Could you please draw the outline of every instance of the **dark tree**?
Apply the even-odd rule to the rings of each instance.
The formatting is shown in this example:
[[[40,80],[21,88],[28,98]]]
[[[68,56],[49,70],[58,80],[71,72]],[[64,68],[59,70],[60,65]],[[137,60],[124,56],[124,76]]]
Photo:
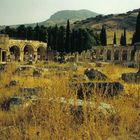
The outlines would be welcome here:
[[[126,46],[127,42],[126,39],[127,41],[126,36],[126,29],[124,27],[124,32],[121,36],[120,40],[120,44],[123,46]]]
[[[58,45],[57,49],[58,51],[63,53],[64,51],[65,53],[65,27],[64,26],[60,26],[60,27],[58,31],[58,40],[57,47]]]
[[[27,40],[33,40],[34,38],[34,31],[32,27],[28,26],[26,29],[27,33]]]
[[[113,44],[116,45],[117,43],[116,36],[116,32],[114,32]]]
[[[126,28],[124,28],[124,35],[123,40],[123,44],[125,47],[127,43],[126,39],[127,41],[126,36]]]
[[[66,33],[66,39],[65,44],[66,52],[70,52],[71,48],[70,50],[70,24],[69,20],[67,20]]]
[[[49,27],[47,30],[47,34],[48,38],[47,39],[48,47],[51,48],[52,44],[52,27]]]
[[[137,18],[136,29],[136,30],[133,36],[133,41],[132,42],[133,44],[137,42],[140,42],[140,10]]]
[[[19,25],[21,26],[17,27],[17,37],[20,39],[27,39],[27,31],[25,26],[23,25]]]
[[[39,32],[40,28],[38,24],[39,23],[37,23],[34,29],[34,40],[39,40]]]
[[[123,33],[122,35],[121,33],[120,44],[121,45],[123,45],[124,37]]]
[[[100,39],[101,43],[102,46],[106,46],[107,44],[107,38],[106,29],[103,25],[102,27],[100,35]]]

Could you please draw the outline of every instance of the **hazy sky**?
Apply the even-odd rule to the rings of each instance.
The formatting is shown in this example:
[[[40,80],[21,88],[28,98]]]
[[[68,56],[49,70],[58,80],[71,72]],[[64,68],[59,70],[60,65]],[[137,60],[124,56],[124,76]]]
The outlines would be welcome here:
[[[43,21],[47,19],[54,13],[61,10],[71,10],[86,9],[91,10],[98,13],[105,14],[118,13],[122,13],[131,10],[135,9],[140,8],[140,0],[0,0],[0,25],[10,25],[15,24],[30,23]]]

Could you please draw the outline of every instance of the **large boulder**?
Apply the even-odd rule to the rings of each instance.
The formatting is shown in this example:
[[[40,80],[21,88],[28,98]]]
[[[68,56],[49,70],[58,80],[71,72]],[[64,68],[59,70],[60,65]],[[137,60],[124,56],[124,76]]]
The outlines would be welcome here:
[[[90,80],[103,80],[103,81],[107,80],[107,76],[106,75],[102,73],[97,70],[91,69],[86,69],[84,73],[89,79]]]
[[[139,72],[137,73],[126,73],[122,74],[122,77],[121,77],[123,81],[127,82],[128,83],[134,83],[139,84],[140,82],[140,73]]]
[[[23,101],[23,98],[15,96],[11,97],[4,101],[1,105],[2,110],[6,110],[7,111],[11,109],[12,108],[16,108],[22,105]]]
[[[79,85],[78,87],[77,98],[81,99],[88,98],[86,99],[90,98],[93,94],[94,93],[104,97],[110,97],[115,96],[122,92],[124,88],[123,85],[118,82],[84,82],[86,83],[82,83],[79,88]]]

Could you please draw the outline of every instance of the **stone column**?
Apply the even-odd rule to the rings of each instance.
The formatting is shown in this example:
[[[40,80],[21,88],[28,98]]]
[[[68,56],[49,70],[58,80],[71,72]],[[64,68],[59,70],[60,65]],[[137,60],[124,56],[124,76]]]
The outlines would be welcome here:
[[[136,54],[136,63],[138,67],[140,73],[140,51],[137,51]]]
[[[120,50],[119,57],[119,61],[122,62],[122,50]]]
[[[76,63],[78,63],[79,59],[78,51],[77,53],[76,51],[75,58]]]
[[[20,54],[20,61],[23,62],[24,60],[24,51],[21,51]]]
[[[128,50],[127,53],[127,62],[130,62],[131,60],[131,50]]]
[[[35,50],[34,55],[33,57],[35,62],[38,60],[37,51],[36,52]]]
[[[96,51],[96,60],[99,60],[100,56],[100,50],[98,48]]]
[[[111,60],[113,63],[114,59],[114,50],[112,48],[111,55]]]
[[[103,54],[103,61],[106,61],[107,59],[107,51],[108,50],[104,49]]]
[[[6,54],[6,61],[9,62],[10,62],[10,53],[7,49]]]
[[[0,64],[2,61],[2,49],[0,47]]]

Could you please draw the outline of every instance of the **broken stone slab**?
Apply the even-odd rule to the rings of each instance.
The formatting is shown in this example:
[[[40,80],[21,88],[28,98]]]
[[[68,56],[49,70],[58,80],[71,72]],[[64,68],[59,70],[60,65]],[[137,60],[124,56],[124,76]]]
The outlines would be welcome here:
[[[84,82],[86,83],[81,83],[80,86],[78,84],[79,88],[78,86],[77,97],[78,99],[82,99],[86,98],[86,99],[90,98],[93,94],[94,93],[104,97],[112,97],[117,95],[122,92],[124,88],[123,85],[118,82],[86,82],[88,83]]]
[[[90,80],[103,80],[103,81],[107,80],[107,76],[106,75],[102,73],[97,70],[91,69],[86,69],[84,73],[89,79]]]
[[[122,80],[128,83],[134,83],[139,84],[140,82],[140,72],[136,73],[126,73],[122,74],[121,79],[122,77]]]

